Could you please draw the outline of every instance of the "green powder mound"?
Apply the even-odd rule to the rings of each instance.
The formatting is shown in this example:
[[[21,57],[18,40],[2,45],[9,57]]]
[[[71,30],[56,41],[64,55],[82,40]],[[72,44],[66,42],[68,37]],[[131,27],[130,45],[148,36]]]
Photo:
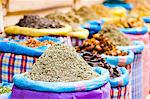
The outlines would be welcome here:
[[[76,53],[75,49],[72,47],[67,46],[63,45],[57,45],[55,46],[50,46],[45,52],[36,62],[33,66],[31,71],[27,76],[31,79],[37,81],[54,82],[72,82],[85,80],[89,80],[100,76],[95,72],[92,69],[87,63],[80,55]]]
[[[109,26],[105,26],[100,32],[100,34],[103,34],[103,36],[109,38],[111,41],[112,42],[116,45],[119,46],[127,46],[131,45],[132,41],[126,36],[121,32],[114,26],[112,25],[107,25]]]

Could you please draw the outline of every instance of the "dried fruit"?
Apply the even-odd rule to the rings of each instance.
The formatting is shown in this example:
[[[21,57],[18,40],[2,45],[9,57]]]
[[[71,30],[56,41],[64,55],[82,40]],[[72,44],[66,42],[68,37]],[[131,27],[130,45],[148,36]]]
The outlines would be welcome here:
[[[27,40],[22,42],[17,42],[20,44],[26,46],[35,48],[38,47],[48,45],[55,45],[57,43],[53,43],[55,42],[44,40],[46,41],[41,42],[33,38]]]
[[[121,76],[121,72],[117,66],[115,67],[111,65],[110,65],[106,62],[104,58],[103,59],[100,55],[94,54],[90,53],[92,52],[87,52],[85,51],[80,53],[85,61],[87,61],[88,64],[93,67],[96,66],[102,67],[108,70],[109,70],[110,76],[111,78],[115,78]]]
[[[91,52],[95,54],[104,54],[114,56],[124,56],[129,54],[126,52],[124,52],[116,48],[116,45],[112,43],[109,39],[105,37],[101,34],[97,34],[93,36],[93,38],[85,40],[83,43],[83,45],[79,47],[76,47],[76,51],[78,52],[87,51]]]
[[[129,16],[125,18],[120,18],[120,20],[114,21],[111,24],[114,24],[116,27],[118,27],[118,28],[138,28],[138,27],[143,27],[144,26],[144,21],[141,19],[141,17],[138,16]],[[108,23],[104,25],[108,25]],[[110,24],[110,23],[109,23]]]

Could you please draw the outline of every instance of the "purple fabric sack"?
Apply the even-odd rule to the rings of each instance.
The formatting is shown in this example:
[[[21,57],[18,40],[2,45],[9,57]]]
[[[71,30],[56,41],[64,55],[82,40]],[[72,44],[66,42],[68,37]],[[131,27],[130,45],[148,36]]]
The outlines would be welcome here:
[[[13,86],[11,97],[11,99],[110,99],[110,84],[108,83],[104,85],[101,88],[90,91],[82,92],[75,92],[65,93],[61,93],[45,92],[40,92],[28,90],[21,89],[17,88],[19,87]]]

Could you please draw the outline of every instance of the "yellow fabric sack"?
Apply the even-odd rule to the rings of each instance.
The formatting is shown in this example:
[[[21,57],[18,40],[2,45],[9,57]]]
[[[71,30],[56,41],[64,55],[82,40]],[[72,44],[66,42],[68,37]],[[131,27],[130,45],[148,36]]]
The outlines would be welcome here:
[[[67,36],[69,32],[73,31],[72,30],[72,27],[69,25],[64,25],[64,27],[57,29],[59,28],[55,29],[56,28],[52,29],[54,28],[50,29],[38,29],[25,27],[15,26],[9,26],[4,28],[6,29],[4,29],[6,34],[9,35],[19,35],[20,34],[21,35],[32,36],[36,37],[41,36],[56,35],[58,35]]]
[[[84,39],[88,37],[89,35],[89,31],[86,29],[80,28],[78,28],[74,31],[70,32],[68,36],[80,38],[78,39]]]

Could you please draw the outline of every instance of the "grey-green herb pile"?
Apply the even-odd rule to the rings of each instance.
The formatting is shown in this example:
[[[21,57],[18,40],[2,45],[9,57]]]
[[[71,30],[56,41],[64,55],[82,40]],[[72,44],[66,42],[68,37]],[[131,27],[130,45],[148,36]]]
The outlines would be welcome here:
[[[92,69],[87,63],[80,55],[76,53],[75,49],[72,47],[67,46],[63,45],[57,45],[53,46],[50,46],[45,52],[36,62],[33,66],[31,72],[29,72],[27,76],[31,79],[34,80],[38,81],[53,82],[73,82],[77,81],[88,80],[98,77],[99,75],[92,70]]]
[[[131,45],[131,43],[132,41],[126,36],[121,32],[113,25],[110,25],[103,27],[103,29],[99,32],[105,36],[103,37],[106,37],[110,39],[115,45],[120,46],[127,46]]]

